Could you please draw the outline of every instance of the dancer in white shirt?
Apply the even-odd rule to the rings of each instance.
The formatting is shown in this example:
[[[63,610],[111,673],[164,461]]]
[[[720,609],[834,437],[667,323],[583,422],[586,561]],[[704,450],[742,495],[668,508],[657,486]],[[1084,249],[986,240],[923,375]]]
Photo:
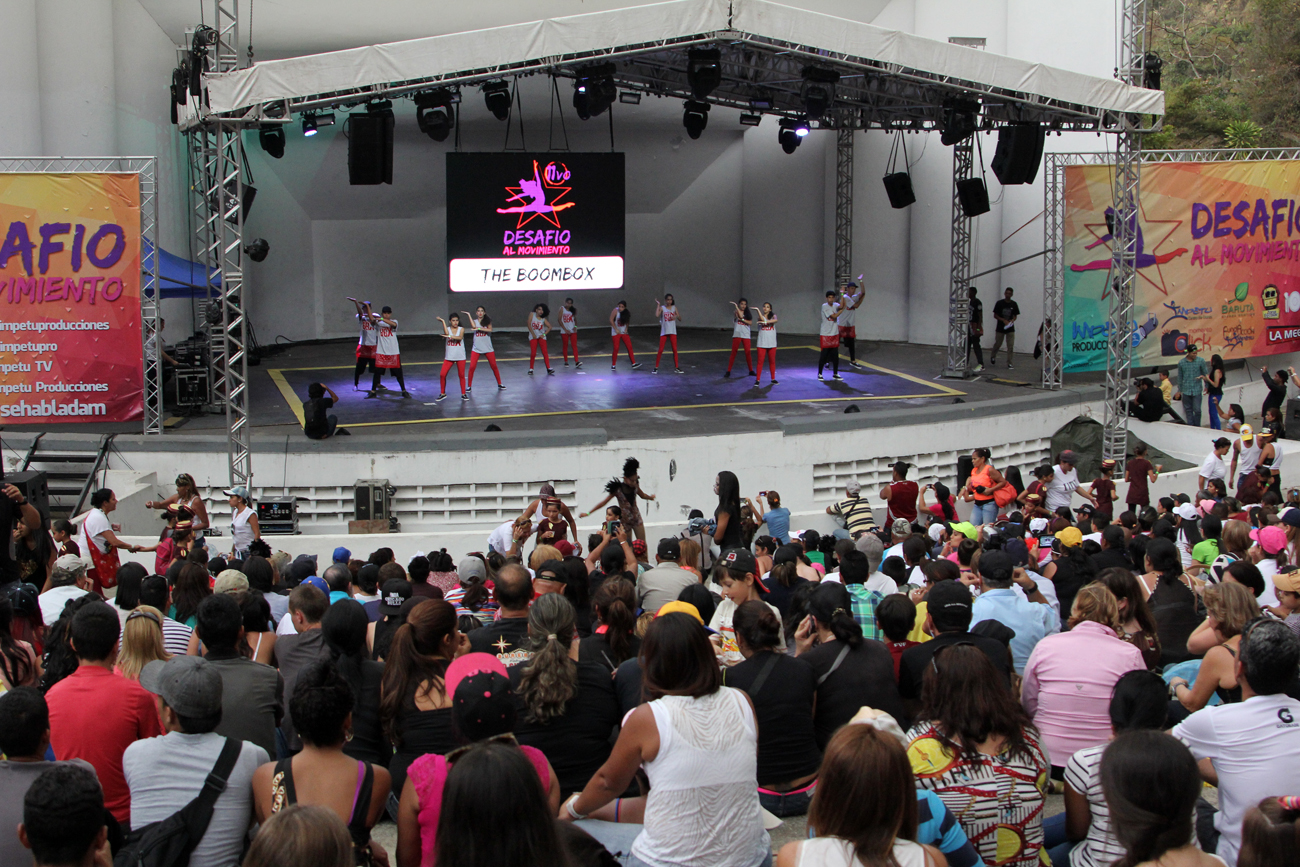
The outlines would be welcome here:
[[[845,288],[841,301],[842,312],[837,322],[840,342],[848,351],[850,365],[855,367],[859,366],[856,356],[856,330],[855,326],[856,310],[862,303],[866,293],[857,282],[849,282]],[[859,275],[859,281],[863,280],[863,275]]]
[[[753,311],[749,309],[747,299],[741,297],[738,302],[732,302],[734,310],[733,327],[733,333],[730,356],[724,377],[729,378],[739,348],[743,345],[749,375],[754,376],[751,354],[751,327],[753,319]]]
[[[759,327],[759,333],[757,343],[757,374],[755,380],[755,386],[761,385],[761,376],[765,361],[770,358],[770,384],[778,384],[775,378],[776,370],[776,364],[775,360],[777,343],[776,330],[778,319],[770,302],[765,302],[758,313]]]
[[[817,378],[823,380],[823,369],[829,363],[833,368],[833,379],[842,381],[839,371],[839,335],[837,323],[844,309],[837,301],[838,295],[834,289],[826,291],[826,301],[821,307],[819,336],[821,349],[818,364]]]
[[[360,377],[367,369],[374,370],[376,349],[378,338],[378,330],[374,324],[369,302],[361,302],[354,298],[350,297],[346,300],[352,300],[356,309],[356,317],[360,324],[360,334],[356,352],[356,366],[354,374],[354,390],[359,390],[359,383]]]
[[[617,360],[620,342],[625,345],[632,369],[637,369],[642,365],[635,361],[629,334],[630,318],[630,312],[625,301],[620,301],[612,311],[610,317],[611,332],[613,347],[613,352],[611,360],[611,370],[616,370]]]
[[[566,298],[560,312],[559,321],[562,340],[562,352],[565,366],[568,367],[568,353],[571,345],[575,368],[581,368],[583,363],[579,360],[577,344],[576,308],[572,298]]]
[[[679,374],[683,373],[678,360],[677,331],[677,326],[680,321],[680,315],[676,306],[674,296],[670,293],[665,295],[662,305],[656,298],[655,316],[661,322],[661,332],[658,351],[653,372],[657,374],[666,342],[671,345],[675,371]]]
[[[538,303],[530,314],[527,324],[530,348],[530,363],[528,374],[533,376],[536,354],[540,347],[548,375],[554,375],[554,370],[550,367],[548,350],[545,337],[552,327],[548,320],[549,308],[545,303]]]
[[[437,316],[438,321],[443,324],[443,335],[446,341],[444,361],[440,373],[440,394],[435,400],[440,401],[446,398],[446,384],[447,376],[453,365],[457,368],[463,400],[469,400],[469,394],[466,386],[465,367],[464,329],[460,323],[460,316],[456,313],[451,313],[449,321]]]
[[[479,356],[485,356],[496,378],[499,389],[505,390],[497,365],[491,336],[492,332],[491,318],[487,314],[484,307],[480,305],[476,309],[475,315],[471,315],[468,311],[464,311],[466,320],[470,322],[474,330],[474,334],[466,392],[472,391],[472,385]]]
[[[399,384],[403,399],[412,397],[406,389],[400,361],[400,352],[397,335],[398,321],[392,317],[392,308],[384,305],[378,318],[371,313],[372,322],[378,331],[373,379],[371,391],[367,394],[367,398],[377,397],[380,387],[380,380],[384,370],[391,370]]]

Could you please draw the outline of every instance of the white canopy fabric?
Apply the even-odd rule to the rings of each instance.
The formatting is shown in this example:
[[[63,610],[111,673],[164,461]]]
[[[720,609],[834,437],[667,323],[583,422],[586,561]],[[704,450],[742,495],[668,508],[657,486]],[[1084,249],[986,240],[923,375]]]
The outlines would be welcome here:
[[[303,99],[358,89],[371,89],[421,80],[491,73],[495,68],[588,55],[608,54],[714,37],[801,45],[840,55],[851,64],[855,58],[984,87],[1003,89],[1092,108],[1130,113],[1164,114],[1164,93],[1130,86],[1113,79],[1098,78],[763,0],[670,0],[666,2],[258,63],[247,69],[207,76],[211,112],[224,114],[281,99]]]

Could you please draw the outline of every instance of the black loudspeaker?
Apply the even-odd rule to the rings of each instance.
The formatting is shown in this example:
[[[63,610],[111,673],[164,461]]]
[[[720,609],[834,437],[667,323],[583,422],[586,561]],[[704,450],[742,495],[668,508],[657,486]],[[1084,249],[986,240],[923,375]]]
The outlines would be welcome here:
[[[971,475],[973,471],[973,462],[970,454],[963,454],[958,457],[957,464],[957,477],[956,486],[953,490],[954,495],[963,485],[964,486]]]
[[[1045,137],[1045,131],[1039,122],[1013,124],[999,129],[998,140],[991,167],[1001,184],[1006,185],[1033,183],[1042,159]]]
[[[956,187],[963,214],[968,218],[974,217],[989,212],[990,206],[988,191],[982,178],[968,178],[957,182]]]
[[[897,209],[905,208],[916,201],[909,173],[905,172],[897,172],[884,176],[883,182],[892,208]]]
[[[1296,438],[1293,432],[1300,431],[1300,399],[1292,398],[1287,401],[1287,408],[1285,418],[1285,428],[1293,433],[1285,438],[1292,439]]]
[[[356,113],[349,116],[349,133],[348,156],[349,184],[354,185],[365,185],[392,184],[393,137],[394,117],[385,113],[367,114]]]
[[[46,472],[42,471],[22,471],[8,474],[4,479],[5,483],[12,484],[20,490],[28,501],[45,517],[49,517],[49,496]]]

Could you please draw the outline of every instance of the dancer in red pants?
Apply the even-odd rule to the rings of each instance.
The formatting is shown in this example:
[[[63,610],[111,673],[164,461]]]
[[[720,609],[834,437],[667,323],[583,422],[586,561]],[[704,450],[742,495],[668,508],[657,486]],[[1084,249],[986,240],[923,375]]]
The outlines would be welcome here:
[[[451,313],[449,322],[437,316],[438,321],[442,323],[446,342],[445,355],[440,374],[440,394],[435,400],[440,401],[446,399],[446,384],[447,376],[453,365],[457,368],[463,400],[469,400],[469,394],[466,387],[465,370],[464,328],[460,324],[460,316],[456,313]]]
[[[611,370],[616,370],[617,360],[620,342],[625,345],[632,369],[637,369],[642,365],[635,360],[629,334],[630,314],[625,301],[620,301],[612,311],[610,317],[611,332],[613,347],[613,352],[611,360]]]
[[[562,352],[565,366],[569,366],[568,355],[571,346],[575,368],[581,368],[583,363],[579,360],[577,342],[576,309],[572,298],[566,298],[559,317],[560,330],[562,341]]]
[[[546,343],[546,335],[552,327],[548,320],[549,308],[545,303],[540,303],[534,307],[529,317],[527,325],[529,337],[530,351],[530,366],[527,374],[532,375],[537,352],[540,347],[548,375],[554,375],[554,371],[551,367],[549,361],[549,355]]]
[[[679,374],[683,373],[678,360],[677,331],[677,326],[680,319],[680,315],[675,305],[675,297],[671,294],[666,294],[662,306],[656,298],[656,318],[661,322],[661,331],[658,352],[653,373],[657,374],[664,349],[666,343],[671,344],[675,372]]]
[[[737,302],[732,302],[734,310],[734,323],[730,357],[724,377],[729,378],[739,348],[743,345],[745,357],[750,377],[755,375],[751,358],[751,324],[753,320],[753,311],[749,309],[747,300],[743,297]]]
[[[776,334],[776,326],[778,319],[770,303],[765,301],[758,313],[759,327],[759,332],[757,340],[757,375],[755,379],[755,386],[761,385],[761,376],[765,361],[770,357],[770,384],[778,384],[775,377],[776,369],[775,359],[777,343]]]
[[[497,366],[491,337],[492,329],[491,318],[487,315],[484,306],[477,306],[474,317],[464,310],[466,320],[471,322],[474,329],[474,337],[470,359],[467,392],[472,391],[472,383],[480,355],[486,357],[498,384],[500,391],[505,389]]]

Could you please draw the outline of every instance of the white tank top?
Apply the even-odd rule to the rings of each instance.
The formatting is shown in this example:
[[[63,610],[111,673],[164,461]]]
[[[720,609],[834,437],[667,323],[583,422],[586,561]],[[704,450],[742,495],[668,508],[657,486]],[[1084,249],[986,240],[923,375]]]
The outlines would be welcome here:
[[[544,333],[544,320],[536,318],[535,314],[530,314],[528,325],[529,339],[539,339],[543,337]]]
[[[465,349],[463,341],[464,332],[464,328],[455,328],[453,329],[449,327],[446,341],[445,360],[450,361],[465,361]]]
[[[863,867],[855,854],[853,844],[846,839],[834,837],[817,837],[799,842],[797,867]],[[926,867],[929,860],[923,846],[915,842],[899,838],[893,843],[893,855],[900,867]]]
[[[661,313],[661,336],[666,335],[677,335],[677,321],[678,315],[677,308],[675,306],[662,308]]]
[[[490,332],[481,332],[475,331],[473,342],[473,352],[480,354],[486,354],[494,352],[491,336]],[[471,321],[474,328],[477,329],[481,327],[481,320],[472,320]]]
[[[625,335],[628,334],[628,326],[617,323],[617,308],[615,308],[615,323],[611,328],[611,336]]]
[[[561,307],[559,320],[562,333],[576,333],[576,313],[570,311],[566,308]]]
[[[1246,475],[1254,471],[1259,463],[1261,452],[1261,447],[1259,446],[1258,439],[1253,439],[1250,446],[1246,446],[1243,440],[1239,452],[1238,471],[1239,475]]]
[[[775,321],[760,325],[757,343],[758,348],[776,348],[777,344],[776,335],[776,325]]]
[[[735,315],[733,310],[733,320],[734,324],[733,331],[733,338],[748,339],[751,337],[751,322],[744,320],[740,315]]]
[[[757,793],[757,728],[753,710],[741,691],[723,686],[716,693],[702,697],[664,696],[649,703],[659,735],[660,747],[654,760],[643,764],[652,786],[646,803],[643,829],[632,846],[633,855],[647,863],[706,864],[721,867],[757,867],[770,853],[770,840],[763,827]]]
[[[247,506],[242,510],[232,516],[231,526],[232,546],[235,551],[246,551],[254,539],[254,535],[249,521],[255,512],[251,507]]]

